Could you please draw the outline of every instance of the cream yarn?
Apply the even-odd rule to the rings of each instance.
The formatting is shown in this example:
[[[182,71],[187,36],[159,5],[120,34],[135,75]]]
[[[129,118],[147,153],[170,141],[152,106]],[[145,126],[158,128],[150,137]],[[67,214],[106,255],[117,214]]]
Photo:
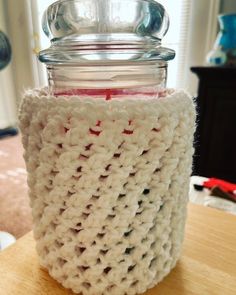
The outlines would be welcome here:
[[[81,292],[85,295],[130,295],[144,292],[162,280],[175,265],[180,255],[183,238],[193,149],[192,144],[195,116],[194,107],[190,97],[184,91],[174,91],[164,98],[148,100],[144,98],[104,101],[106,100],[75,97],[54,97],[47,94],[44,90],[28,92],[24,97],[19,116],[28,174],[28,180],[34,223],[34,233],[41,264],[49,270],[50,275],[65,286],[77,293]]]

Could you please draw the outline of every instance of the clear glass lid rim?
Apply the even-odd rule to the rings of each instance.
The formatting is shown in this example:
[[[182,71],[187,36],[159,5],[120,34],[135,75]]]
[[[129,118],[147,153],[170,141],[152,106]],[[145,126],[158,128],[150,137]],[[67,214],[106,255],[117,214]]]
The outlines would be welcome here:
[[[52,43],[51,47],[40,52],[38,57],[40,61],[47,64],[54,63],[70,63],[68,64],[76,63],[82,63],[86,62],[89,64],[98,62],[102,64],[106,63],[125,62],[135,63],[168,61],[173,59],[175,56],[175,51],[168,48],[162,47],[160,43],[156,46],[152,43],[118,43],[114,42],[100,43],[88,43],[90,44],[82,43],[78,44],[78,43],[71,44],[66,42],[57,44]]]
[[[44,32],[50,39],[57,38],[63,38],[72,34],[76,33],[79,35],[83,35],[89,32],[89,34],[98,34],[109,33],[111,34],[119,32],[124,33],[133,33],[139,36],[149,36],[161,39],[166,33],[169,27],[169,17],[164,7],[156,1],[144,0],[75,0],[65,0],[55,2],[48,7],[44,14],[42,22]]]
[[[70,55],[68,54],[65,58],[58,53],[53,53],[46,50],[42,52],[38,57],[40,61],[48,65],[60,65],[69,66],[73,65],[84,66],[84,65],[89,66],[100,66],[123,65],[127,65],[144,64],[148,65],[151,63],[159,64],[162,62],[167,62],[173,59],[175,55],[174,51],[169,55],[162,54],[158,55],[148,56],[141,55],[137,56],[127,53],[121,54],[108,54],[104,53],[104,55],[94,54],[84,54],[76,56]],[[119,55],[118,57],[115,55]]]

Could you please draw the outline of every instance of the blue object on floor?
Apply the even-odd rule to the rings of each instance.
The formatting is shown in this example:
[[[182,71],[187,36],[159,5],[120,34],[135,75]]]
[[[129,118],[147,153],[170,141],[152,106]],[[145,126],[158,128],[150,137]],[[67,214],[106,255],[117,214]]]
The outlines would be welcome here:
[[[10,62],[12,53],[10,44],[9,40],[5,34],[1,31],[0,32],[0,70],[4,69],[9,63]]]
[[[0,139],[4,138],[8,136],[13,136],[18,134],[18,129],[14,127],[7,127],[9,128],[1,129],[0,130]]]

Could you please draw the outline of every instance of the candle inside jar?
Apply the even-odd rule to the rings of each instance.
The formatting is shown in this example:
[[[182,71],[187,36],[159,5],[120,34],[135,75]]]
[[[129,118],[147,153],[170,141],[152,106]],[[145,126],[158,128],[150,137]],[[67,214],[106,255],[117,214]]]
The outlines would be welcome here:
[[[164,89],[135,89],[137,90],[131,89],[83,89],[77,88],[79,89],[72,89],[60,91],[55,91],[54,94],[56,96],[73,96],[97,98],[102,98],[108,101],[114,99],[129,99],[136,98],[149,99],[165,97],[166,95],[166,90]]]

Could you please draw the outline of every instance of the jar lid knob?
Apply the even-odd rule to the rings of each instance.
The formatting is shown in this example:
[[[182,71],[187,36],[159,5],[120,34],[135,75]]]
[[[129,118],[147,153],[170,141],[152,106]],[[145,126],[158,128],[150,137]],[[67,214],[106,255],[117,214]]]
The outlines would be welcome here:
[[[160,47],[161,40],[166,33],[169,27],[169,17],[164,7],[159,3],[153,0],[62,0],[54,3],[48,7],[43,16],[43,29],[45,33],[51,40],[52,46],[47,50],[40,52],[39,59],[43,62],[49,63],[54,62],[75,61],[79,62],[87,60],[93,62],[95,57],[100,61],[107,60],[135,60],[154,59],[161,59],[168,60],[174,58],[174,51],[166,48]],[[96,57],[81,51],[81,49],[86,50],[100,50],[98,49],[108,50],[105,55],[100,52]],[[115,52],[115,46],[117,50],[126,48],[128,55]],[[134,54],[135,49],[141,51]],[[62,54],[64,49],[67,54]],[[74,52],[70,52],[73,46]],[[77,51],[75,54],[75,47]]]

